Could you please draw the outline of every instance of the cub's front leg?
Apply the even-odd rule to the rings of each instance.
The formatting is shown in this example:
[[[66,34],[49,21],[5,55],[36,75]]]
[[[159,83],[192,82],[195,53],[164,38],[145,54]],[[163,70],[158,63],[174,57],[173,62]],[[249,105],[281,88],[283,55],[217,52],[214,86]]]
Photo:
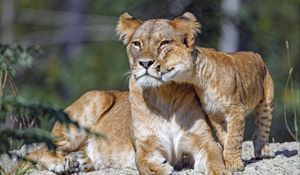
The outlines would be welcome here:
[[[154,136],[150,136],[143,140],[137,140],[135,144],[136,144],[136,164],[140,174],[143,175],[168,175],[173,173],[174,172],[173,168],[166,159],[167,155],[167,153],[159,142],[158,138]]]
[[[215,119],[218,118],[212,115],[209,115],[210,120],[211,124],[215,130],[215,132],[217,136],[218,140],[222,147],[224,147],[226,136],[227,135],[225,127],[226,127],[224,119],[223,121],[217,120]]]
[[[232,171],[241,171],[244,169],[244,165],[241,157],[242,151],[242,147],[243,137],[245,122],[245,113],[241,112],[232,112],[228,115],[227,122],[227,135],[225,141],[223,154],[225,163],[227,168]]]

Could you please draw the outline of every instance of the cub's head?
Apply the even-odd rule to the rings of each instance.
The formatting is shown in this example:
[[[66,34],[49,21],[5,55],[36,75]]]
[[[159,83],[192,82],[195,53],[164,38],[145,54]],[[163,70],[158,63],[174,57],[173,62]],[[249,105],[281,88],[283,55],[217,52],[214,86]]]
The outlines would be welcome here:
[[[127,13],[121,14],[117,27],[117,31],[124,44],[127,44],[127,52],[133,78],[135,78],[136,82],[140,87],[145,88],[157,87],[167,81],[174,80],[180,81],[184,77],[188,77],[193,66],[192,55],[194,48],[195,36],[200,30],[200,25],[194,15],[188,12],[183,15],[172,20],[162,19],[155,19],[144,21],[139,20],[131,16]]]

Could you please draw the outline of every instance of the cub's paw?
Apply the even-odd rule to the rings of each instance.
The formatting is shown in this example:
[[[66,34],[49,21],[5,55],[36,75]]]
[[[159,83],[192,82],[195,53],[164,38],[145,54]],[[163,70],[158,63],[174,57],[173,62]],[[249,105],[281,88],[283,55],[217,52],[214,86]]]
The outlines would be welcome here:
[[[255,149],[254,154],[256,159],[259,160],[263,159],[264,158],[271,158],[275,157],[275,154],[274,153],[269,146],[270,145],[265,145],[260,149]]]
[[[262,149],[262,154],[264,158],[271,158],[275,157],[275,154],[272,150],[269,145],[265,145]]]
[[[240,157],[236,157],[235,155],[235,157],[226,155],[224,155],[224,158],[225,164],[228,170],[233,171],[243,171],[244,169],[244,164],[241,158]]]

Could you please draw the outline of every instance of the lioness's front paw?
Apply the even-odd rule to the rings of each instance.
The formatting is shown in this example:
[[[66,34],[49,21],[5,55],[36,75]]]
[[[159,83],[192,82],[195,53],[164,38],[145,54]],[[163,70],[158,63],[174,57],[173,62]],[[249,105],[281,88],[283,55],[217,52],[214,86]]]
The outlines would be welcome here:
[[[48,170],[53,172],[57,174],[67,174],[74,173],[77,171],[74,171],[74,170],[77,165],[77,163],[69,160],[70,159],[64,158],[60,158],[62,159],[58,159],[52,162],[48,165]]]
[[[208,175],[231,175],[232,173],[225,168],[215,168],[213,169],[212,169],[208,171]]]
[[[175,175],[174,172],[175,174],[174,168],[168,163],[167,163],[163,164],[163,165],[159,170],[157,173],[157,174],[162,175]]]
[[[222,163],[213,163],[209,165],[207,170],[207,174],[210,175],[231,175],[231,172],[226,169],[224,164]]]
[[[224,155],[224,158],[225,164],[228,169],[228,170],[233,171],[240,171],[244,170],[244,164],[241,158],[240,157]]]
[[[57,159],[49,165],[48,170],[53,172],[57,174],[69,174],[81,172],[85,172],[93,170],[93,167],[90,161],[81,150],[77,152],[73,152],[69,154],[65,157],[63,158]]]

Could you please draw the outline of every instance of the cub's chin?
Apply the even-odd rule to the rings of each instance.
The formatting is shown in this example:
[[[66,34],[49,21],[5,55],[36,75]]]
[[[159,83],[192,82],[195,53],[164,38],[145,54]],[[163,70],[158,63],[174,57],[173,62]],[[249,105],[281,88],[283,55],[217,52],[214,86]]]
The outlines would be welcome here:
[[[174,67],[174,68],[168,71],[166,71],[166,72],[162,74],[162,81],[166,82],[170,81],[174,81],[178,80],[179,74],[180,76],[180,71]]]
[[[189,73],[191,72],[189,70],[188,72],[185,68],[184,70],[184,66],[180,65],[178,65],[169,70],[163,73],[162,74],[161,78],[163,82],[175,81],[176,82],[182,83],[186,82],[187,77],[188,78],[191,78]]]
[[[141,87],[142,89],[146,89],[153,88],[160,86],[163,84],[161,80],[157,78],[147,75],[143,75],[145,76],[140,77],[137,79],[136,80],[137,85]]]

